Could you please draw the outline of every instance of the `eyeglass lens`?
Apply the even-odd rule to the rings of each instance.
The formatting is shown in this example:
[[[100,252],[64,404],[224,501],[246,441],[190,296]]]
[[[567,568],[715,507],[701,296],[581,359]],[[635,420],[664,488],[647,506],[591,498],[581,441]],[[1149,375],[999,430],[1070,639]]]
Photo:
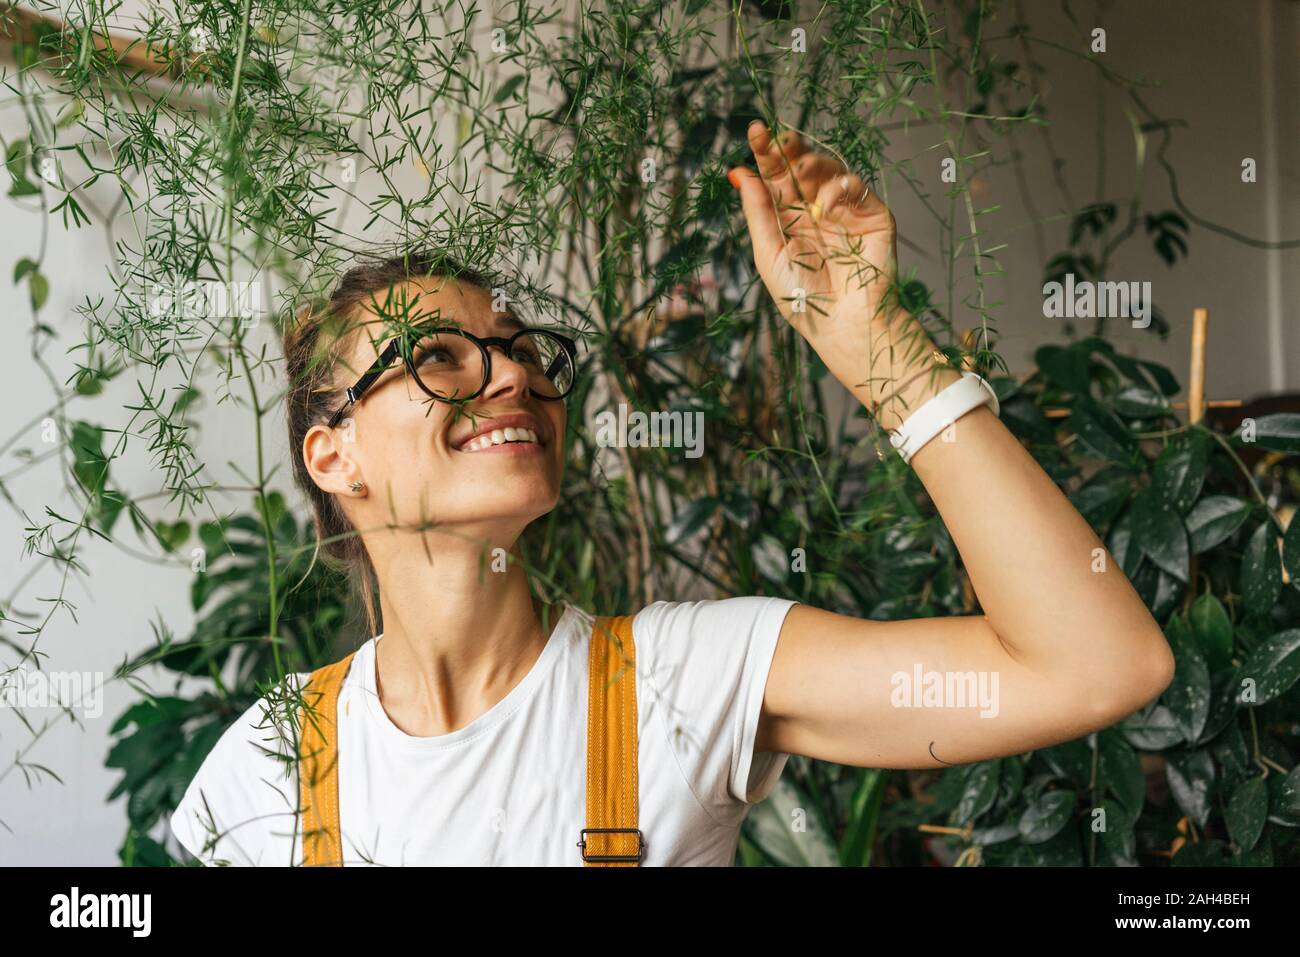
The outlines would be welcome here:
[[[475,395],[484,384],[484,350],[469,338],[454,331],[443,331],[423,336],[412,351],[413,366],[421,382],[429,392],[441,398],[462,399]],[[529,388],[536,396],[556,398],[567,394],[573,383],[573,367],[560,339],[540,331],[520,334],[513,341],[509,358],[527,370]]]

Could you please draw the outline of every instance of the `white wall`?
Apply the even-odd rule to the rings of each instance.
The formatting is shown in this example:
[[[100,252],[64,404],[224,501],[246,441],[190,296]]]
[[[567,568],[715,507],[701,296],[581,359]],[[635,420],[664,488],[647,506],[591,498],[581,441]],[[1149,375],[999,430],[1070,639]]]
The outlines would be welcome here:
[[[1159,114],[1188,120],[1170,152],[1184,197],[1199,214],[1257,237],[1300,236],[1300,140],[1295,107],[1300,86],[1295,50],[1300,39],[1300,4],[1279,0],[1223,4],[1213,0],[1132,0],[1111,6],[1102,21],[1108,31],[1107,65],[1125,76],[1142,75],[1162,84],[1148,93],[1148,102]],[[1186,375],[1188,322],[1196,305],[1212,310],[1209,395],[1246,398],[1264,391],[1300,388],[1300,335],[1293,313],[1300,289],[1296,250],[1269,255],[1194,228],[1189,261],[1170,271],[1148,251],[1124,256],[1114,276],[1154,282],[1157,301],[1175,327],[1168,345],[1130,329],[1119,342]],[[136,696],[116,683],[106,688],[103,715],[76,728],[62,719],[32,746],[24,759],[47,766],[63,779],[27,785],[22,772],[8,768],[11,757],[32,742],[13,714],[0,710],[0,818],[0,864],[112,864],[124,829],[124,804],[104,802],[119,775],[104,768],[111,718]],[[182,638],[191,626],[188,567],[132,557],[117,547],[94,541],[80,554],[90,576],[71,580],[65,597],[76,605],[77,624],[60,612],[40,642],[46,668],[106,672],[152,643],[150,622],[160,621]],[[990,218],[991,241],[1012,244],[1000,257],[1009,275],[991,282],[992,300],[1003,299],[1000,346],[1014,372],[1026,371],[1033,347],[1057,337],[1052,321],[1042,318],[1041,260],[1013,177],[1005,169],[987,179],[981,204],[1003,203],[1004,210]],[[23,556],[24,527],[43,522],[43,507],[68,508],[57,465],[51,461],[4,483],[13,505],[0,508],[0,596],[18,590],[17,610],[27,614],[43,609],[36,599],[58,592],[58,576],[47,569],[22,583],[33,562]],[[1047,99],[1053,134],[1075,196],[1089,199],[1096,173],[1095,84],[1089,67],[1048,50],[1036,51],[1052,77]],[[67,231],[52,221],[46,251],[52,297],[42,316],[67,344],[76,341],[79,325],[74,309],[86,296],[107,294],[108,249],[102,228]],[[25,291],[0,282],[0,305],[6,318],[0,352],[0,380],[4,385],[2,441],[47,407],[51,387],[28,360],[30,315]],[[219,477],[230,480],[229,460],[249,461],[253,441],[244,412],[217,406],[210,396],[202,412],[199,453]],[[41,216],[12,201],[0,199],[0,276],[40,246]],[[1107,128],[1109,193],[1121,195],[1133,180],[1131,137],[1122,113],[1113,108]],[[129,489],[158,487],[149,456],[139,450],[113,466],[115,481]],[[1022,138],[1041,214],[1050,214],[1054,200],[1038,140]],[[900,199],[896,209],[902,231],[924,249],[936,242],[916,204]],[[115,425],[129,396],[129,378],[80,413]],[[26,130],[19,113],[8,98],[0,109],[0,131],[8,140]],[[1241,184],[1239,172],[1244,155],[1258,159],[1259,183]],[[75,366],[58,347],[46,351],[62,380]],[[1149,196],[1167,197],[1167,188],[1154,164],[1148,163]],[[25,430],[16,446],[45,452],[37,425]],[[1064,244],[1064,223],[1046,226],[1048,255]],[[271,455],[284,456],[278,418],[267,427]],[[10,476],[20,463],[11,448],[0,459],[0,476]],[[935,262],[903,252],[936,285]],[[1076,43],[1063,25],[1057,31],[1062,43]],[[3,625],[0,635],[14,637],[13,625]]]

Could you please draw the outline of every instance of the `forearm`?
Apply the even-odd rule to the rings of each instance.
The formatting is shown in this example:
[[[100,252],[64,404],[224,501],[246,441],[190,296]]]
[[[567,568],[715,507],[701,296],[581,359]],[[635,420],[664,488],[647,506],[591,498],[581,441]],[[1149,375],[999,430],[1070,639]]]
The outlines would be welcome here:
[[[1129,698],[1122,683],[1131,676],[1135,687],[1151,687],[1152,679],[1172,663],[1167,642],[1136,591],[1083,517],[991,409],[982,406],[964,415],[915,453],[910,462],[933,500],[961,555],[987,621],[1006,652],[1037,673],[1085,690],[1104,689]],[[818,344],[828,361],[854,368],[851,358],[869,356],[869,373],[846,384],[884,430],[894,430],[932,396],[960,379],[960,371],[936,361],[936,347],[915,318],[899,310],[891,318],[841,327],[849,330]]]
[[[1140,683],[1169,663],[1169,647],[1139,596],[1089,525],[1050,478],[988,407],[982,406],[958,418],[951,428],[924,445],[910,460],[954,540],[986,618],[1008,652],[1021,663],[1043,675],[1060,675],[1101,688],[1131,675]],[[929,351],[912,361],[887,367],[904,384],[908,407],[895,412],[888,403],[877,416],[883,427],[892,428],[929,397],[960,376],[949,368],[934,377],[926,372],[933,362]]]
[[[894,430],[925,401],[961,377],[959,371],[935,362],[936,347],[919,323],[907,314],[899,313],[891,320],[871,323],[859,354],[872,356],[868,373],[861,381],[850,384],[850,390],[884,430]]]

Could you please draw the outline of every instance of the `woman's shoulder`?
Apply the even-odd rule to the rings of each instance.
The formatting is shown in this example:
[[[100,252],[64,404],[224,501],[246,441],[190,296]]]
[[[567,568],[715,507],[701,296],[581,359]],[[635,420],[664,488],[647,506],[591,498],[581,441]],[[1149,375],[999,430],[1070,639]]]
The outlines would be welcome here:
[[[730,823],[744,808],[767,795],[780,775],[785,756],[756,757],[754,747],[762,711],[765,686],[785,615],[798,602],[786,598],[749,595],[730,598],[655,602],[639,611],[634,620],[638,674],[656,703],[670,749],[693,794],[715,820]]]
[[[648,640],[679,638],[703,639],[752,630],[757,625],[783,620],[790,607],[797,603],[791,599],[769,596],[747,595],[713,599],[659,600],[645,606],[633,615],[636,636],[644,634]]]
[[[598,619],[631,618],[633,637],[638,647],[657,648],[670,652],[675,648],[681,651],[700,645],[734,643],[759,633],[766,634],[779,630],[787,612],[798,602],[792,599],[770,596],[745,595],[732,597],[708,599],[657,600],[625,615],[602,615],[570,605],[569,609],[575,616],[574,629],[581,635],[589,634]]]
[[[786,614],[796,602],[785,598],[748,595],[715,599],[660,600],[645,606],[633,615],[633,635],[639,660],[644,661],[646,672],[660,675],[671,673],[689,680],[709,681],[711,675],[735,670],[751,657],[770,657]]]

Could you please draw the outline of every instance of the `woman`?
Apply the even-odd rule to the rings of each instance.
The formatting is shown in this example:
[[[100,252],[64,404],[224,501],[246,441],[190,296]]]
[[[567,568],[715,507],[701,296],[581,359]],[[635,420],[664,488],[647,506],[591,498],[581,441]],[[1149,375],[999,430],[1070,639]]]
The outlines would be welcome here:
[[[959,420],[943,421],[963,376],[933,362],[933,347],[888,296],[895,262],[894,218],[880,200],[835,159],[755,122],[748,135],[758,170],[733,169],[761,279],[781,310],[843,384],[899,442],[949,528],[983,608],[982,615],[884,622],[861,620],[770,597],[652,604],[634,617],[635,766],[642,864],[730,864],[746,811],[771,791],[789,754],[872,768],[929,768],[1013,755],[1086,735],[1142,708],[1170,683],[1174,663],[1163,634],[1093,531],[986,404],[958,403]],[[576,847],[590,762],[582,704],[591,692],[589,651],[597,646],[591,616],[569,606],[554,621],[533,603],[525,573],[515,562],[485,573],[484,554],[510,554],[523,528],[557,503],[563,460],[565,355],[518,348],[518,322],[472,282],[384,269],[350,273],[333,297],[331,315],[348,323],[342,332],[310,317],[289,340],[291,434],[297,471],[314,504],[321,533],[378,581],[383,630],[336,670],[337,837],[344,864],[582,864],[587,847]],[[203,861],[283,865],[303,862],[295,752],[268,719],[265,699],[229,728],[201,768],[171,822],[179,841]],[[452,352],[421,347],[417,374],[372,328],[392,298],[418,303],[417,316],[451,323],[489,343],[484,388],[468,402],[428,401],[431,382],[460,368]],[[993,697],[960,703],[902,688],[915,675],[974,676]],[[322,350],[339,361],[314,365],[308,360]]]

